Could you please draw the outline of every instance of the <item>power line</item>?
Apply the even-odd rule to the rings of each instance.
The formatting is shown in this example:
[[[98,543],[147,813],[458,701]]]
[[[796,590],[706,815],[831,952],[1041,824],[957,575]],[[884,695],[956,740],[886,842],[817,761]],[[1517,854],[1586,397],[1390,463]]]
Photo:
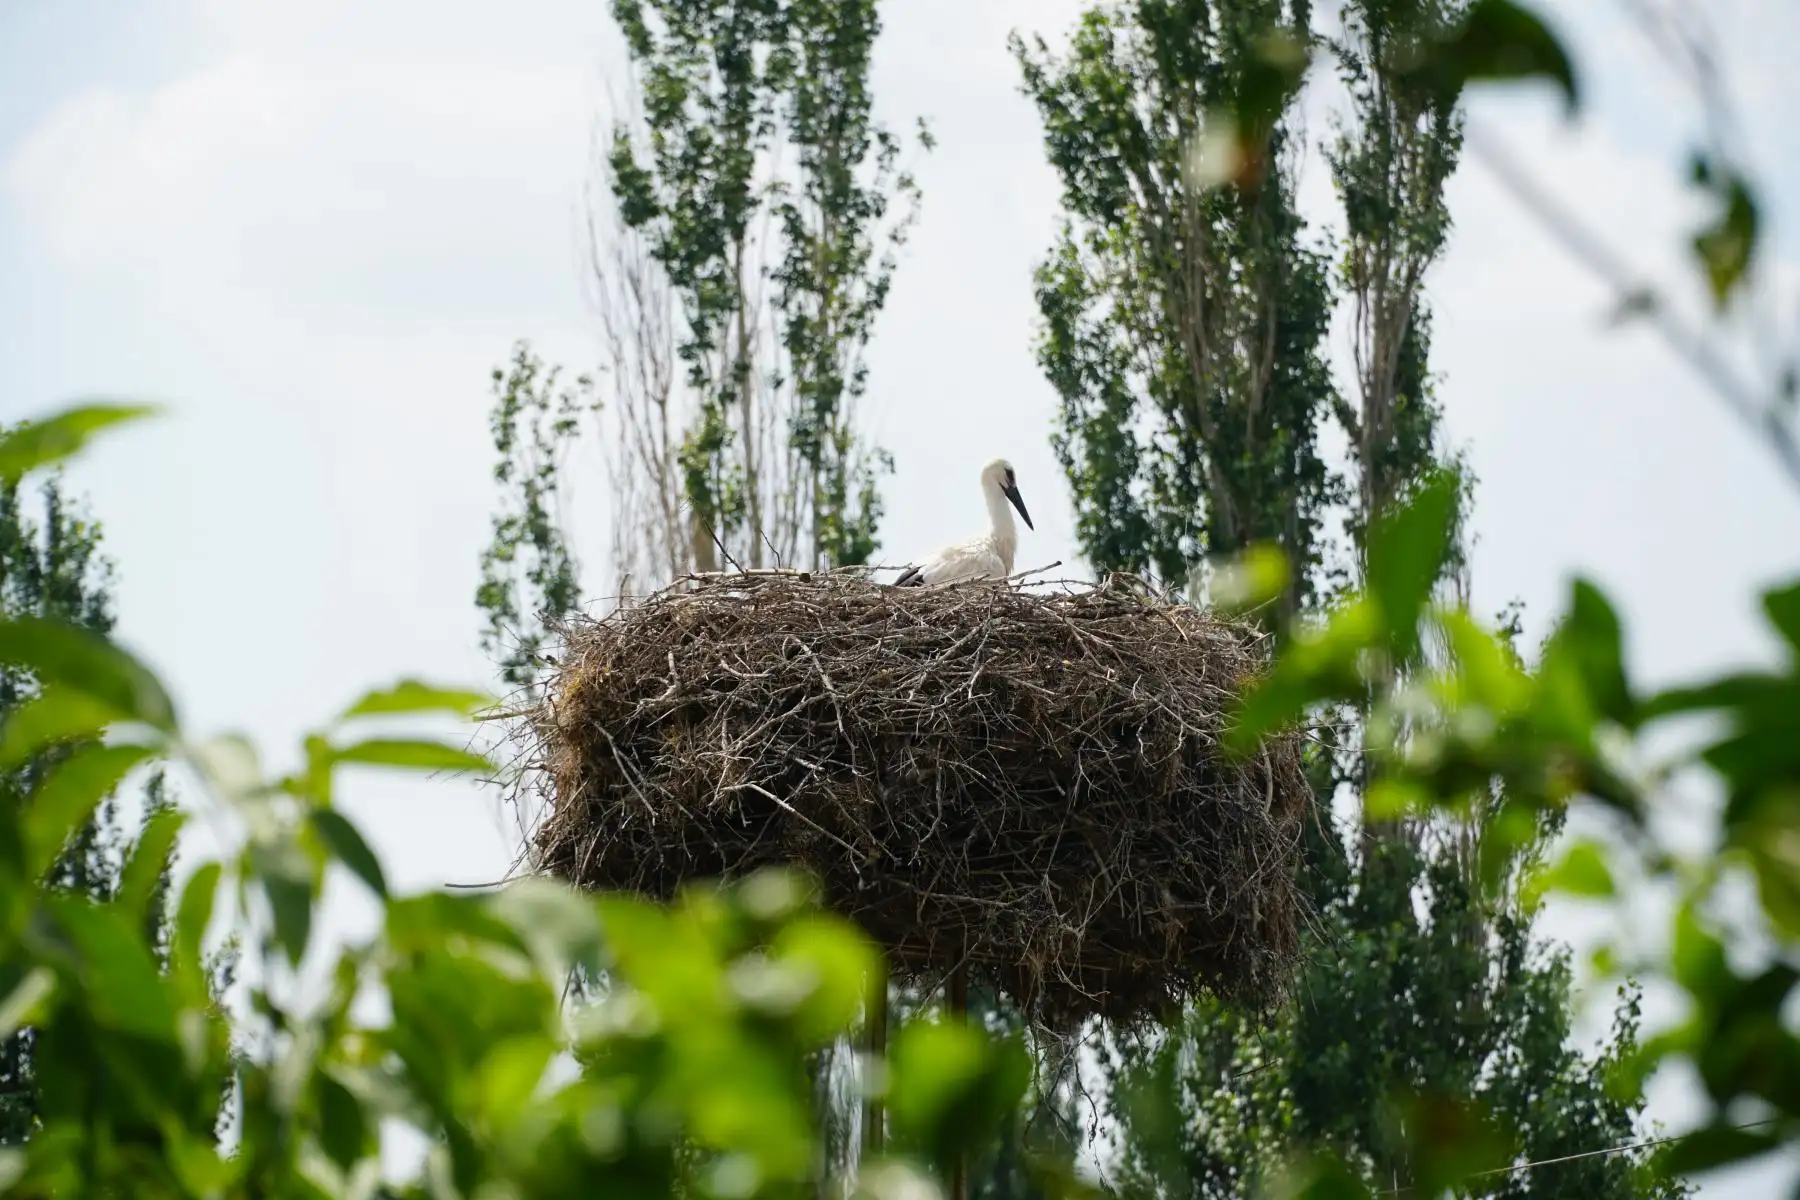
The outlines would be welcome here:
[[[1471,1174],[1470,1180],[1521,1173],[1539,1167],[1639,1150],[1678,1141],[1689,1135],[1683,1134],[1648,1139],[1632,1143],[1491,1169]],[[1728,1127],[1734,1130],[1748,1130],[1776,1124],[1778,1119],[1770,1118]],[[1403,1186],[1384,1191],[1380,1195],[1398,1195],[1418,1191],[1415,1186]]]

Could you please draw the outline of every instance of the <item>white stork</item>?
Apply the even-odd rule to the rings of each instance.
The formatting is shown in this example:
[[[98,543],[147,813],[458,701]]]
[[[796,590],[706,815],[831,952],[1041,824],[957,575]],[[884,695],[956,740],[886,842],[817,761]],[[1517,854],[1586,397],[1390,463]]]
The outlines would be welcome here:
[[[922,563],[907,568],[895,582],[895,586],[916,586],[980,578],[1004,579],[1012,574],[1018,537],[1009,504],[1016,509],[1029,529],[1034,527],[1017,487],[1014,469],[1004,458],[995,458],[983,467],[980,480],[990,519],[990,530],[965,541],[942,548]]]

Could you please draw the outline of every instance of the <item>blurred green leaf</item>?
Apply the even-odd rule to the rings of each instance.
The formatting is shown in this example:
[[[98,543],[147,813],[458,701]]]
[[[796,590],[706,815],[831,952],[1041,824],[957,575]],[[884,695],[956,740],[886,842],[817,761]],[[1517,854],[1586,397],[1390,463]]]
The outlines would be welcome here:
[[[884,974],[879,954],[861,931],[844,919],[817,912],[794,921],[781,930],[773,944],[771,958],[780,965],[807,970],[813,984],[793,1017],[808,1045],[824,1045],[851,1029],[859,1014],[872,980]]]
[[[1368,537],[1367,587],[1394,653],[1402,660],[1412,657],[1419,647],[1418,623],[1437,581],[1442,577],[1453,543],[1457,515],[1458,487],[1454,474],[1440,470],[1411,497],[1375,520]]]
[[[315,733],[303,738],[304,767],[299,773],[282,780],[281,789],[315,806],[330,807],[334,802],[335,770],[338,764],[337,749],[322,735]]]
[[[29,798],[24,824],[27,843],[26,869],[30,878],[39,879],[55,865],[70,837],[91,817],[98,806],[132,768],[148,759],[155,751],[146,746],[97,744],[80,747],[55,766]]]
[[[778,1039],[752,1036],[733,1024],[716,1030],[716,1039],[698,1026],[688,1025],[672,1041],[695,1140],[716,1150],[744,1152],[758,1164],[760,1173],[772,1179],[798,1180],[812,1170],[816,1153],[812,1111],[799,1083],[805,1077],[799,1063],[781,1053]]]
[[[658,1018],[663,1022],[720,1021],[726,996],[723,967],[705,936],[692,922],[680,920],[656,904],[616,894],[601,896],[597,902],[606,949],[615,968],[648,999]]]
[[[1669,1176],[1682,1177],[1741,1162],[1778,1148],[1782,1143],[1774,1130],[1755,1130],[1718,1125],[1697,1130],[1683,1137],[1671,1147],[1660,1165]]]
[[[525,1110],[557,1051],[556,1042],[547,1035],[504,1038],[487,1047],[469,1081],[472,1095],[478,1096],[481,1110],[502,1118]]]
[[[1734,173],[1719,180],[1715,188],[1719,192],[1720,210],[1715,220],[1693,237],[1693,249],[1705,272],[1716,307],[1723,308],[1744,278],[1754,260],[1760,233],[1760,219],[1757,205],[1746,181]]]
[[[1379,617],[1374,607],[1361,597],[1355,597],[1333,610],[1323,628],[1303,627],[1287,642],[1268,675],[1257,681],[1239,701],[1225,736],[1226,748],[1239,756],[1255,752],[1263,738],[1297,720],[1311,704],[1333,699],[1350,700],[1361,698],[1367,690],[1360,665],[1380,632]]]
[[[1250,141],[1245,147],[1252,166],[1265,155],[1268,134],[1301,86],[1310,60],[1310,49],[1302,37],[1287,29],[1275,28],[1258,37],[1252,52],[1245,60],[1232,105],[1235,122]],[[1240,179],[1240,183],[1253,185],[1256,179]]]
[[[0,732],[0,767],[16,766],[53,745],[95,736],[111,724],[123,718],[125,714],[110,704],[86,693],[59,685],[48,685],[12,710]]]
[[[10,1039],[18,1030],[39,1020],[49,999],[54,995],[56,984],[54,973],[42,966],[30,969],[0,1002],[0,1040]]]
[[[1308,1156],[1286,1165],[1263,1194],[1263,1200],[1368,1200],[1375,1195],[1348,1166],[1335,1156]]]
[[[1784,963],[1776,963],[1745,979],[1729,973],[1728,964],[1721,964],[1726,973],[1693,990],[1703,1035],[1689,1051],[1701,1078],[1715,1103],[1724,1107],[1740,1096],[1752,1096],[1788,1112],[1800,1112],[1800,1040],[1787,1026],[1786,1015],[1800,977],[1800,971]]]
[[[1454,701],[1461,705],[1476,705],[1498,720],[1517,712],[1528,704],[1532,689],[1531,681],[1514,656],[1495,634],[1481,626],[1465,612],[1454,610],[1440,614],[1437,622],[1444,632],[1454,663]]]
[[[319,1140],[321,1148],[342,1170],[348,1170],[374,1149],[371,1126],[364,1112],[361,1100],[327,1070],[316,1075],[319,1113]]]
[[[31,471],[73,456],[96,434],[112,426],[154,414],[158,409],[144,405],[91,404],[66,409],[47,418],[22,423],[0,434],[0,481],[12,484]]]
[[[208,862],[199,866],[185,883],[177,906],[172,939],[173,956],[177,964],[197,970],[203,962],[204,939],[211,921],[219,884],[223,873],[222,863]]]
[[[1754,714],[1739,712],[1740,728],[1709,746],[1702,754],[1703,759],[1741,791],[1800,780],[1800,719],[1800,712],[1768,723],[1757,721]],[[1741,803],[1732,805],[1727,814],[1727,825],[1736,823],[1742,811]]]
[[[1416,781],[1402,777],[1379,777],[1367,786],[1363,802],[1366,820],[1377,822],[1393,821],[1404,817],[1424,814],[1430,811],[1433,797],[1430,791]]]
[[[1286,557],[1280,547],[1270,544],[1259,544],[1217,566],[1212,575],[1209,597],[1215,610],[1226,613],[1240,613],[1254,610],[1278,598],[1288,585],[1290,573]]]
[[[450,744],[424,739],[391,739],[373,738],[334,750],[333,757],[337,762],[396,767],[409,769],[490,771],[494,768],[486,757]]]
[[[1187,182],[1203,191],[1229,184],[1249,192],[1260,187],[1270,167],[1269,144],[1274,127],[1302,85],[1312,52],[1304,37],[1286,28],[1273,28],[1257,36],[1231,82],[1230,94],[1204,114],[1199,133],[1191,140],[1186,153]]]
[[[1511,1142],[1496,1125],[1494,1115],[1485,1111],[1479,1102],[1462,1096],[1439,1092],[1418,1097],[1397,1106],[1394,1115],[1403,1115],[1402,1130],[1410,1143],[1418,1193],[1429,1196],[1461,1193],[1470,1179],[1505,1166],[1509,1162]]]
[[[86,696],[117,713],[121,719],[140,721],[165,732],[173,732],[176,722],[173,704],[154,675],[128,654],[93,631],[61,622],[28,616],[0,623],[0,661],[29,670],[46,689],[53,685]]]
[[[940,1169],[988,1141],[1022,1097],[1030,1079],[1030,1060],[1015,1038],[994,1039],[962,1021],[916,1021],[903,1026],[895,1038],[890,1052],[891,1080],[887,1101],[896,1145],[921,1152]]]
[[[308,818],[321,839],[336,857],[379,897],[386,899],[387,887],[380,863],[354,825],[340,813],[333,809],[315,808],[309,811]]]
[[[1676,982],[1698,997],[1716,996],[1730,983],[1731,977],[1723,946],[1717,937],[1704,926],[1691,903],[1684,903],[1678,910],[1674,924],[1671,952],[1671,966]]]
[[[1800,681],[1762,673],[1747,673],[1727,676],[1705,683],[1668,689],[1645,700],[1638,708],[1641,721],[1708,710],[1736,708],[1777,718],[1794,711],[1800,703]]]
[[[1616,887],[1603,845],[1592,841],[1582,840],[1570,844],[1557,860],[1534,880],[1533,891],[1539,894],[1558,892],[1588,898],[1606,898],[1615,894]]]
[[[602,952],[599,920],[593,899],[554,879],[525,877],[511,882],[487,897],[487,907],[494,916],[508,924],[531,951],[542,973],[559,978],[576,965],[598,971]]]
[[[209,739],[190,749],[189,756],[210,784],[230,799],[243,799],[264,788],[260,757],[253,743],[241,734],[224,734]]]
[[[313,864],[299,848],[290,841],[256,846],[251,850],[251,862],[270,906],[275,941],[286,953],[291,965],[297,966],[303,957],[310,937],[315,893]]]
[[[163,872],[171,864],[179,836],[187,818],[177,809],[167,808],[152,814],[141,831],[120,874],[118,901],[127,911],[146,916]]]
[[[491,697],[479,692],[443,688],[408,678],[389,688],[372,690],[343,712],[340,719],[345,720],[359,717],[427,712],[449,712],[468,717],[493,702]]]
[[[1572,115],[1580,104],[1579,88],[1573,65],[1559,39],[1536,14],[1512,0],[1476,0],[1467,9],[1459,26],[1447,40],[1423,48],[1416,57],[1398,64],[1401,74],[1427,82],[1445,106],[1455,101],[1470,82],[1539,79],[1555,84],[1564,97],[1566,111]]]
[[[772,924],[787,920],[818,900],[816,882],[801,872],[787,868],[762,867],[736,883],[733,894],[739,906],[755,920]]]
[[[429,892],[405,898],[390,897],[386,912],[388,937],[392,950],[403,955],[424,953],[440,948],[447,938],[457,937],[480,943],[514,946],[519,944],[518,932],[497,913],[496,897],[470,893]]]
[[[1800,785],[1763,790],[1754,794],[1754,799],[1738,802],[1737,796],[1727,815],[1726,826],[1729,843],[1741,849],[1749,858],[1765,913],[1780,933],[1800,942]]]
[[[1632,729],[1639,719],[1625,672],[1622,625],[1609,600],[1596,586],[1584,579],[1574,582],[1569,608],[1545,649],[1541,673],[1553,672],[1565,664],[1580,678],[1595,714]]]
[[[85,897],[54,895],[45,898],[31,938],[47,959],[58,963],[75,978],[90,1016],[104,1028],[171,1043],[176,1039],[175,1008],[138,919],[116,907],[96,904]]]
[[[1493,813],[1486,837],[1482,840],[1479,859],[1482,881],[1490,890],[1500,887],[1503,879],[1519,861],[1520,854],[1536,844],[1543,832],[1543,815],[1535,800],[1523,798],[1515,793],[1504,796],[1497,811]]]
[[[935,1179],[915,1165],[901,1160],[878,1160],[859,1170],[850,1200],[941,1200],[943,1193]]]
[[[1762,601],[1764,610],[1769,619],[1794,653],[1800,654],[1800,581],[1786,586],[1770,590],[1763,595]]]

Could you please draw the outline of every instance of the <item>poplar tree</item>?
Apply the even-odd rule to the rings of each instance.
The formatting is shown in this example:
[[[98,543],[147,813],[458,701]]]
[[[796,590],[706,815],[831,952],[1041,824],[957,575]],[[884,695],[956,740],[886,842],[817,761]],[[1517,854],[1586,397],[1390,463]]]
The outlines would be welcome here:
[[[1303,565],[1319,558],[1324,514],[1338,487],[1317,448],[1320,420],[1336,400],[1324,351],[1331,303],[1328,260],[1295,208],[1293,175],[1300,143],[1279,107],[1257,132],[1255,155],[1232,186],[1208,187],[1205,148],[1231,136],[1231,114],[1282,95],[1270,53],[1305,40],[1311,12],[1304,0],[1241,0],[1227,5],[1180,0],[1101,4],[1085,13],[1063,53],[1014,38],[1026,90],[1044,119],[1046,152],[1062,183],[1063,229],[1035,278],[1043,329],[1037,358],[1061,401],[1054,444],[1072,486],[1079,538],[1095,568],[1148,571],[1179,585],[1208,558],[1267,542]],[[1312,581],[1301,575],[1284,597],[1284,616],[1299,612],[1312,593]]]
[[[656,276],[652,291],[671,302],[674,319],[645,328],[635,311],[622,320],[639,335],[624,342],[629,356],[644,356],[644,333],[673,347],[672,372],[658,375],[649,393],[618,398],[639,408],[667,406],[671,390],[684,392],[674,420],[626,422],[652,434],[614,467],[645,475],[650,517],[667,521],[678,511],[687,535],[684,565],[703,570],[778,562],[805,567],[862,563],[874,551],[881,510],[877,482],[890,464],[857,425],[857,406],[867,386],[864,354],[916,212],[917,184],[900,165],[902,140],[874,118],[868,67],[880,24],[875,0],[617,0],[614,7],[639,83],[639,119],[616,125],[606,161],[609,197],[616,208],[615,240],[632,240]],[[616,253],[600,260],[602,293],[612,307],[642,307],[643,291],[619,292],[604,275],[621,273]]]
[[[866,436],[858,409],[869,384],[865,352],[916,215],[920,189],[901,161],[905,140],[875,119],[868,70],[881,23],[873,0],[617,0],[612,9],[631,64],[631,90],[610,117],[590,219],[591,274],[603,352],[597,371],[570,381],[522,343],[495,376],[493,428],[500,499],[476,597],[486,625],[482,641],[509,683],[530,683],[545,639],[544,621],[570,610],[581,596],[581,569],[563,510],[565,452],[581,435],[596,435],[612,503],[611,585],[621,597],[653,589],[689,571],[776,565],[817,568],[865,563],[877,548],[887,454]],[[921,122],[914,144],[928,150],[932,139]]]
[[[1285,39],[1316,47],[1307,7],[1264,0],[1116,0],[1085,13],[1064,53],[1018,46],[1027,88],[1044,118],[1047,153],[1063,184],[1065,227],[1039,273],[1040,363],[1062,402],[1055,442],[1071,485],[1083,551],[1095,567],[1153,571],[1206,597],[1203,562],[1261,543],[1279,546],[1292,567],[1278,628],[1320,606],[1365,560],[1370,517],[1456,461],[1441,439],[1423,278],[1450,235],[1443,189],[1460,153],[1459,115],[1401,67],[1455,17],[1454,6],[1429,0],[1351,0],[1328,47],[1350,96],[1324,149],[1346,218],[1335,271],[1294,210],[1290,169],[1300,152],[1290,91],[1263,118],[1260,169],[1207,175],[1196,168],[1247,100],[1267,102],[1271,52]],[[1373,1187],[1409,1187],[1418,1104],[1478,1112],[1523,1162],[1630,1143],[1642,1105],[1610,1093],[1606,1075],[1636,1044],[1636,996],[1623,995],[1608,1043],[1592,1058],[1572,1047],[1568,957],[1537,935],[1514,868],[1498,891],[1483,886],[1477,865],[1487,820],[1337,824],[1333,812],[1364,807],[1354,710],[1321,714],[1309,766],[1320,799],[1302,867],[1315,912],[1292,1002],[1275,1014],[1246,1014],[1203,1001],[1149,1035],[1096,1037],[1121,1153],[1116,1184],[1174,1195],[1251,1195],[1297,1152],[1331,1150],[1359,1168]],[[1596,1157],[1494,1179],[1489,1195],[1639,1197],[1679,1190],[1650,1176],[1641,1153]],[[1351,308],[1354,387],[1343,395],[1330,385],[1323,340],[1334,304]],[[1348,478],[1334,480],[1316,449],[1325,422],[1339,422],[1351,447]],[[1458,548],[1437,566],[1445,586],[1466,588],[1466,561]],[[1348,571],[1333,569],[1332,527],[1345,529]]]

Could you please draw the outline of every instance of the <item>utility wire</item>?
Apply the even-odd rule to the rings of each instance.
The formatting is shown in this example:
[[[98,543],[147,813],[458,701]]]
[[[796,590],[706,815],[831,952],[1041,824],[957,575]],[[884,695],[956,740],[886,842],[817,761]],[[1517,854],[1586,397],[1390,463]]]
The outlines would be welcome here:
[[[1522,170],[1492,135],[1472,124],[1465,131],[1465,144],[1513,196],[1570,254],[1617,292],[1623,309],[1638,311],[1652,323],[1668,346],[1711,388],[1736,418],[1765,439],[1790,484],[1800,489],[1800,446],[1778,407],[1767,404],[1757,391],[1743,383],[1707,338],[1672,313],[1665,302],[1590,229],[1585,227]]]
[[[1688,1134],[1664,1136],[1637,1142],[1497,1168],[1475,1173],[1468,1178],[1472,1180],[1525,1172],[1539,1167],[1639,1150],[1678,1141]],[[1748,1130],[1776,1124],[1778,1119],[1771,1118],[1729,1127],[1734,1130]],[[1417,1187],[1405,1186],[1383,1191],[1380,1195],[1399,1195],[1417,1191]]]

